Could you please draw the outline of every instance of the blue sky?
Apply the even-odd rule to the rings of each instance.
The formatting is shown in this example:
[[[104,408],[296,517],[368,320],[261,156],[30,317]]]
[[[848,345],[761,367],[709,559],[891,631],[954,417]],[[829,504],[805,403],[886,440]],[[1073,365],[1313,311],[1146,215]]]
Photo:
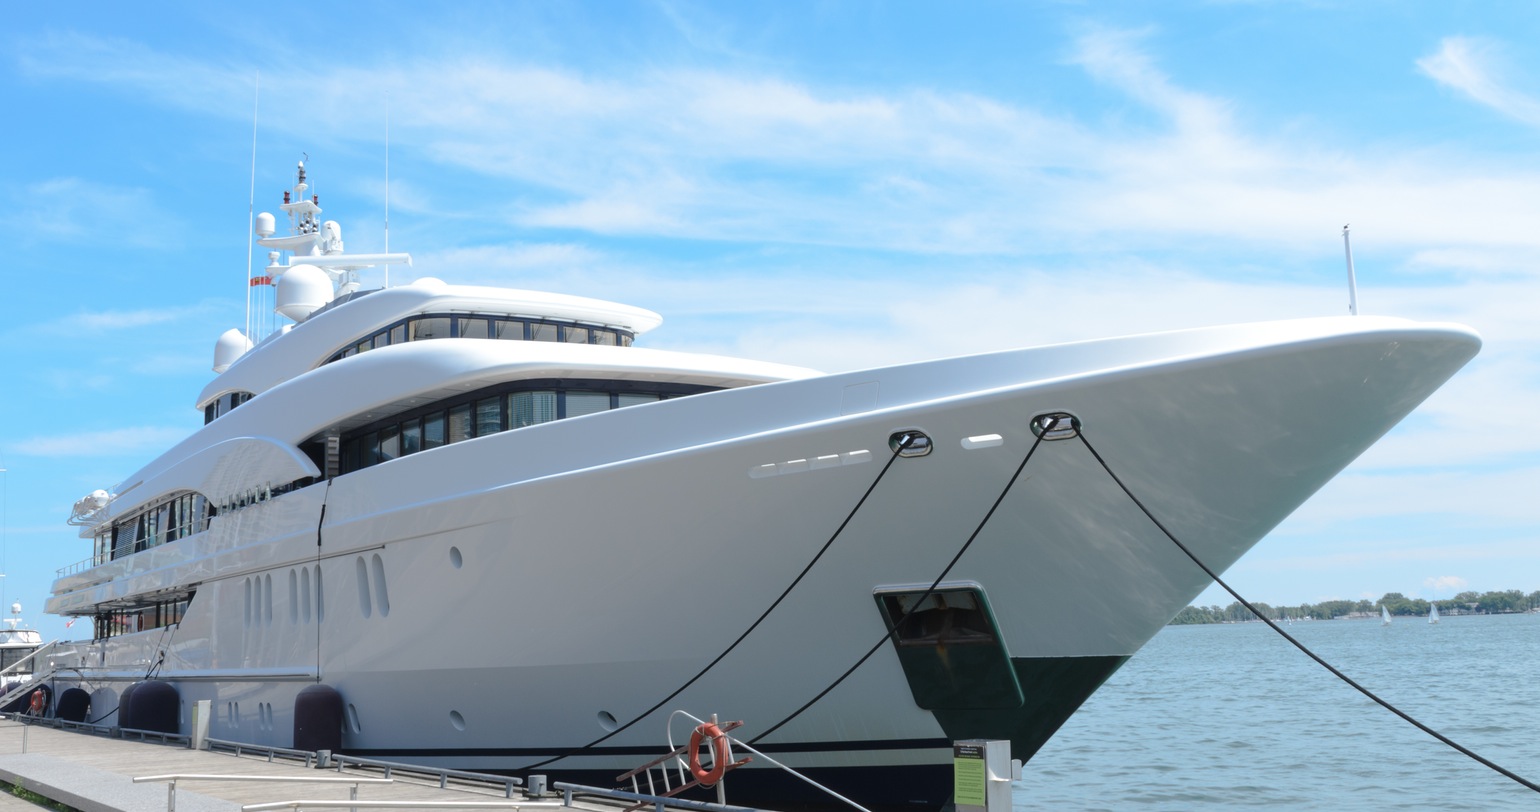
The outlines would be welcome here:
[[[648,346],[729,353],[835,370],[1114,334],[1347,312],[1341,226],[1352,222],[1362,312],[1468,323],[1487,340],[1475,362],[1229,572],[1247,597],[1276,604],[1384,594],[1448,597],[1461,589],[1540,589],[1540,317],[1540,227],[1540,7],[1523,4],[1330,2],[1100,3],[506,3],[422,3],[210,5],[11,5],[0,38],[0,178],[12,208],[0,225],[6,257],[0,308],[0,466],[5,467],[5,590],[48,635],[64,630],[40,611],[55,571],[91,552],[63,522],[77,497],[115,483],[202,422],[192,400],[209,378],[214,338],[244,321],[254,91],[258,82],[256,210],[273,210],[304,153],[327,217],[340,220],[351,251],[383,250],[388,117],[391,249],[413,252],[415,267],[394,274],[565,291],[634,303],[665,314]]]

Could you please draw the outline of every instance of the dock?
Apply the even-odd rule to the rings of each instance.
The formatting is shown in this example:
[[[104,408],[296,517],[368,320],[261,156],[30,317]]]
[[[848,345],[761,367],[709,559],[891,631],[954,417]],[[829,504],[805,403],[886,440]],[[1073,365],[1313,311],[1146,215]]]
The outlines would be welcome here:
[[[242,812],[260,812],[267,809],[468,809],[579,810],[583,812],[620,812],[630,806],[662,810],[662,798],[595,797],[560,783],[536,795],[514,782],[475,781],[453,775],[392,771],[388,781],[380,770],[317,769],[317,765],[259,750],[190,749],[186,740],[163,742],[62,729],[11,718],[0,718],[0,780],[82,812]],[[669,799],[667,807],[698,812],[749,812],[742,808]],[[0,791],[0,812],[39,810],[39,806],[8,792]]]

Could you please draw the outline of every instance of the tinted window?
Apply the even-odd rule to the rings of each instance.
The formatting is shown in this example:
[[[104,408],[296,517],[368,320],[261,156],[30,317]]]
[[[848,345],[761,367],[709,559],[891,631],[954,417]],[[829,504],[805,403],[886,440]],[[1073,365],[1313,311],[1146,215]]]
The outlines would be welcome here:
[[[609,393],[572,391],[566,394],[566,405],[565,416],[569,418],[591,414],[608,410],[610,406],[610,398]]]
[[[401,424],[401,453],[405,455],[415,453],[422,449],[422,428],[419,420],[414,419]]]
[[[471,437],[471,404],[462,404],[451,408],[449,412],[448,433],[447,442],[452,443],[459,442]]]
[[[519,428],[555,420],[557,415],[557,400],[555,391],[515,392],[509,396],[510,414],[510,428]]]
[[[440,338],[451,338],[451,320],[447,317],[431,317],[427,318],[416,319],[409,323],[409,339],[413,341]]]
[[[490,338],[488,319],[478,318],[460,317],[458,321],[459,337],[468,338]]]
[[[445,444],[446,436],[445,412],[437,412],[423,417],[423,449],[429,449],[439,447]]]
[[[476,401],[475,406],[475,436],[485,436],[503,430],[502,419],[501,397],[492,397]]]

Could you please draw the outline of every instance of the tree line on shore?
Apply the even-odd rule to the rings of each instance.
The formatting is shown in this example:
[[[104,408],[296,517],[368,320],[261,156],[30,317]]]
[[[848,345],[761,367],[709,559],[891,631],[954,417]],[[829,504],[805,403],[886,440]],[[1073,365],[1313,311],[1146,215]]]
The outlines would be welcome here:
[[[1253,603],[1257,610],[1271,620],[1331,619],[1345,617],[1378,615],[1382,605],[1394,616],[1427,616],[1433,603],[1437,605],[1441,615],[1514,613],[1540,610],[1540,589],[1527,594],[1516,590],[1482,592],[1466,591],[1447,599],[1429,601],[1419,598],[1409,598],[1398,592],[1390,592],[1377,601],[1363,600],[1335,600],[1314,604],[1275,607],[1265,603]],[[1237,601],[1228,606],[1188,606],[1176,615],[1168,625],[1183,625],[1250,621],[1256,618]]]

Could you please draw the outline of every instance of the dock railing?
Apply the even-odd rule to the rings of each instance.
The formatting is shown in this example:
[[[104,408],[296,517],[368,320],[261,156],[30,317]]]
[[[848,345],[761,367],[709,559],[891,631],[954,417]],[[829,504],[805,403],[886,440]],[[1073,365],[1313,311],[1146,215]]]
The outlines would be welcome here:
[[[344,784],[351,785],[349,802],[357,803],[358,785],[363,784],[392,784],[394,780],[387,778],[343,777],[234,775],[223,774],[170,774],[166,775],[138,776],[132,778],[133,783],[164,782],[168,784],[167,812],[176,812],[176,786],[179,781],[222,781]]]
[[[295,810],[344,808],[355,809],[519,809],[562,808],[560,802],[536,802],[512,800],[474,801],[360,801],[356,802],[343,800],[292,800],[288,801],[243,805],[242,812],[264,812],[268,810],[291,809]]]

